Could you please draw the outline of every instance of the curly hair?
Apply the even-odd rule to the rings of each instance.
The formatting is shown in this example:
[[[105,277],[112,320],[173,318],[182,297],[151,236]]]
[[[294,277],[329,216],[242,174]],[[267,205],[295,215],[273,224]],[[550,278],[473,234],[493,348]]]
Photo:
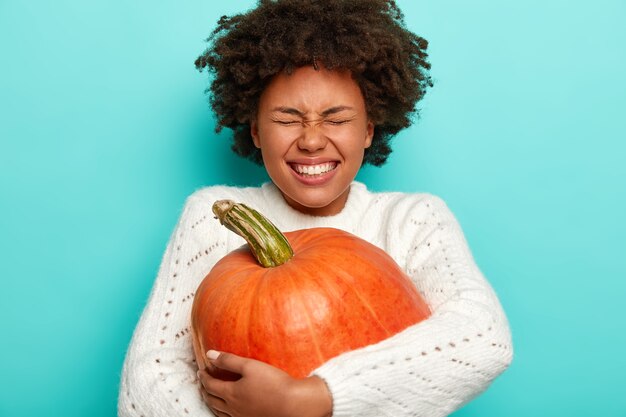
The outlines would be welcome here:
[[[221,17],[216,28],[207,40],[209,47],[194,62],[199,72],[206,68],[214,77],[206,92],[210,94],[210,103],[217,117],[217,133],[227,126],[234,131],[234,141],[232,149],[238,154],[262,165],[261,152],[254,146],[250,132],[250,122],[255,118],[260,96],[273,77],[282,71],[289,73],[300,67],[312,65],[317,69],[321,63],[325,68],[349,70],[360,88],[365,100],[368,116],[376,126],[372,144],[365,152],[364,163],[380,166],[385,162],[391,151],[389,140],[402,129],[410,126],[412,114],[417,113],[416,104],[433,84],[429,75],[430,65],[427,59],[427,41],[406,29],[402,12],[393,0],[259,0],[257,7],[243,14]]]

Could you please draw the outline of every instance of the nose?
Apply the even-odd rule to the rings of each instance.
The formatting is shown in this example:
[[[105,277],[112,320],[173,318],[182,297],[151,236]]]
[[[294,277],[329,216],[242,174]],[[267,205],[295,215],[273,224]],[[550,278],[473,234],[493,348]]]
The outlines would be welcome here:
[[[300,136],[298,140],[298,145],[299,149],[304,150],[309,152],[313,152],[324,149],[326,147],[328,140],[317,124],[308,124],[304,126],[304,127]]]

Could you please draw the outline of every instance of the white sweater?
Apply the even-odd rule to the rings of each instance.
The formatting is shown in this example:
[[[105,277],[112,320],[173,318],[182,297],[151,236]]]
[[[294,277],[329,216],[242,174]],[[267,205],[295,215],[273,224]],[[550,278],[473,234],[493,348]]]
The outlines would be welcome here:
[[[430,194],[372,193],[361,183],[353,182],[345,208],[340,214],[327,217],[316,217],[303,214],[291,208],[271,182],[259,188],[241,188],[218,186],[201,189],[188,198],[181,217],[168,245],[149,300],[135,331],[125,360],[117,409],[120,416],[139,417],[212,416],[200,396],[190,332],[190,312],[196,288],[217,261],[229,252],[245,243],[243,239],[222,227],[214,217],[210,207],[216,199],[229,199],[245,203],[265,214],[282,231],[324,226],[344,229],[386,250],[410,277],[431,308],[431,317],[379,343],[338,356],[312,372],[327,382],[333,399],[333,417],[363,417],[446,416],[485,390],[494,378],[504,371],[512,360],[511,338],[507,320],[496,295],[475,264],[457,221],[442,200]]]

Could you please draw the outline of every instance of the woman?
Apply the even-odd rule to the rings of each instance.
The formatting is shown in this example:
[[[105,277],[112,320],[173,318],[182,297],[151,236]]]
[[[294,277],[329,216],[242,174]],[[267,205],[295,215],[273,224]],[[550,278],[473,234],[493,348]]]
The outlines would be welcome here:
[[[446,416],[484,390],[509,364],[513,355],[507,321],[495,294],[476,266],[458,224],[441,199],[427,194],[372,193],[354,179],[362,163],[383,164],[390,151],[389,138],[408,125],[416,104],[430,85],[425,40],[405,30],[401,14],[393,0],[261,1],[256,8],[244,14],[221,19],[209,49],[195,62],[199,70],[207,67],[214,72],[211,103],[221,126],[234,130],[234,152],[263,164],[273,182],[259,188],[207,187],[190,196],[166,251],[151,297],[138,325],[126,359],[119,397],[119,415],[137,416],[214,415],[221,416]],[[432,317],[380,343],[335,357],[304,379],[295,379],[275,367],[225,352],[207,352],[214,366],[241,374],[239,381],[220,381],[204,369],[197,373],[189,332],[189,316],[195,288],[217,260],[244,242],[212,220],[211,205],[216,199],[230,199],[246,203],[264,213],[283,231],[322,226],[342,228],[386,250],[410,277],[433,311]]]

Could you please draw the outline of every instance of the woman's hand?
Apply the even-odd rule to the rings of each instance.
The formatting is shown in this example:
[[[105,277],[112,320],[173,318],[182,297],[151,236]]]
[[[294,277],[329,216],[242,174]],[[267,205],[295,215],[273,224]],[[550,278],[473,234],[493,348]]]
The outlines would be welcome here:
[[[332,402],[330,394],[324,381],[315,376],[302,379],[296,379],[279,369],[260,361],[244,358],[233,354],[210,351],[206,354],[210,360],[210,367],[197,373],[203,387],[202,393],[205,401],[211,410],[219,417],[329,417],[332,412]],[[221,380],[212,376],[219,374],[220,370],[242,375],[239,379],[232,381]]]

